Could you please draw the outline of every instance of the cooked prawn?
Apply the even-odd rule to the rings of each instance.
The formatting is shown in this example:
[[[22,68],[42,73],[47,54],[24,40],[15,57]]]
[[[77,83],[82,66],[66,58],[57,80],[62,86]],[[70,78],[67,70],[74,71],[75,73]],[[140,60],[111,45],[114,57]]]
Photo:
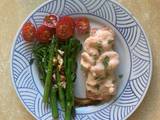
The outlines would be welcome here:
[[[107,51],[101,55],[97,61],[97,63],[102,63],[102,65],[104,60],[107,56],[109,58],[108,65],[109,66],[104,66],[107,67],[108,70],[115,70],[115,67],[116,69],[119,63],[119,54],[117,52],[113,51]]]
[[[100,56],[96,62],[96,65],[91,67],[91,70],[90,70],[94,77],[95,76],[101,76],[105,74],[106,70],[106,69],[112,71],[114,71],[117,66],[118,66],[119,62],[119,56],[116,52],[112,51],[107,51],[105,52]],[[109,58],[108,60],[108,64],[106,67],[104,64],[104,60],[107,56]]]
[[[94,36],[91,36],[85,40],[84,45],[84,50],[89,54],[93,56],[99,56],[99,53],[96,47],[96,43],[97,45],[98,38]]]
[[[101,42],[102,40],[102,47],[104,51],[107,51],[112,49],[114,42],[114,32],[112,30],[105,27],[106,28],[104,28],[97,30],[96,35],[99,39]]]
[[[95,59],[94,61],[93,57],[90,56],[87,52],[83,52],[81,55],[81,64],[86,70],[90,69],[90,67],[95,63]]]
[[[115,41],[114,38],[114,34],[113,30],[108,27],[102,27],[104,28],[97,29],[95,28],[91,30],[90,37],[87,38],[84,43],[84,51],[81,55],[81,64],[87,71],[86,77],[87,75],[86,84],[86,92],[87,98],[91,99],[92,100],[100,100],[100,101],[104,100],[108,100],[114,95],[116,90],[115,75],[115,70],[117,67],[119,63],[119,57],[118,53],[112,50]]]

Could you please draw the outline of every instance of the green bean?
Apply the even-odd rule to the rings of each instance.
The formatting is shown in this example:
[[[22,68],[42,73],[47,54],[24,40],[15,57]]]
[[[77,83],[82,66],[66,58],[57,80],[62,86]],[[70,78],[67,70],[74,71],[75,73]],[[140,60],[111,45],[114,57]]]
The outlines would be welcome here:
[[[65,111],[65,100],[64,89],[62,88],[60,74],[58,68],[56,71],[56,78],[58,86],[58,91],[59,99],[61,106],[62,110]]]
[[[54,120],[58,120],[58,114],[57,101],[57,93],[56,95],[57,91],[57,87],[55,85],[53,88],[52,86],[50,98],[50,102],[52,110],[52,115],[54,119]]]
[[[68,68],[66,72],[67,83],[66,92],[66,103],[67,101],[66,105],[65,118],[65,120],[71,120],[72,116],[72,107],[74,106],[73,99],[73,95],[74,97],[73,92],[73,80],[71,79],[72,61],[73,63],[72,59],[68,58],[68,62],[67,60],[68,64],[67,68]]]
[[[69,39],[66,43],[59,43],[56,38],[53,38],[50,44],[39,44],[34,47],[34,55],[35,55],[38,66],[41,71],[42,79],[45,85],[44,86],[44,92],[43,99],[44,103],[51,103],[52,113],[53,118],[57,120],[58,119],[58,115],[57,100],[59,99],[60,104],[63,111],[65,111],[65,120],[71,120],[73,115],[74,107],[74,94],[73,89],[74,85],[74,81],[76,78],[76,74],[75,70],[77,66],[77,62],[76,61],[77,55],[81,49],[82,46],[79,41],[74,38]],[[61,82],[60,72],[58,68],[56,68],[58,67],[53,65],[53,59],[55,55],[56,57],[58,53],[57,51],[58,49],[62,50],[65,52],[64,55],[64,69],[66,80],[66,88],[63,88]],[[56,82],[53,87],[52,85],[52,81],[51,83],[52,75],[54,72],[56,76]]]
[[[65,52],[65,57],[64,61],[65,65],[65,72],[67,81],[65,82],[67,82],[66,89],[66,107],[65,116],[65,120],[71,120],[72,118],[72,113],[74,110],[74,100],[73,87],[73,83],[76,77],[76,74],[75,69],[77,65],[76,58],[78,53],[81,49],[81,45],[80,42],[73,38],[71,38],[67,43],[65,50],[66,54]]]
[[[34,56],[34,58],[32,59],[36,60],[36,63],[38,67],[40,74],[41,72],[40,78],[44,84],[45,82],[46,74],[48,62],[48,50],[49,46],[48,48],[49,45],[48,44],[36,43],[35,43],[33,47],[33,51],[32,49]]]
[[[48,66],[47,73],[45,81],[44,92],[43,99],[44,103],[47,103],[48,101],[50,91],[51,87],[51,83],[53,68],[53,62],[52,64],[53,60],[54,52],[56,50],[54,50],[56,47],[55,48],[56,44],[56,40],[57,39],[53,38],[49,49],[49,55]]]

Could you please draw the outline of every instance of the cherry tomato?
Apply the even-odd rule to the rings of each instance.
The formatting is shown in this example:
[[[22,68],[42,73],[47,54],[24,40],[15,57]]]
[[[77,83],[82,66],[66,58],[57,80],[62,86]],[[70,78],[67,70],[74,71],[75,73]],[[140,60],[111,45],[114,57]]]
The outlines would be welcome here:
[[[80,34],[84,34],[89,33],[90,28],[90,24],[88,18],[84,17],[80,17],[75,20],[75,25],[76,31]]]
[[[65,21],[69,22],[69,23],[73,29],[75,28],[75,24],[73,18],[69,16],[64,16],[60,18],[61,21]]]
[[[41,42],[42,43],[47,43],[51,41],[53,35],[51,29],[48,27],[44,25],[42,25],[37,29],[36,36],[37,41]]]
[[[48,26],[46,27],[52,28],[50,29],[54,32],[52,33],[55,34],[56,24],[57,26],[58,17],[57,16],[52,14],[53,15],[49,15],[44,18],[43,25]]]
[[[56,35],[61,41],[65,41],[72,36],[73,36],[74,30],[74,22],[72,18],[68,16],[65,16],[61,18],[60,19],[57,24],[56,29]]]
[[[30,42],[34,40],[35,39],[36,29],[34,25],[29,21],[30,22],[25,23],[22,28],[22,37],[23,37],[25,41]]]

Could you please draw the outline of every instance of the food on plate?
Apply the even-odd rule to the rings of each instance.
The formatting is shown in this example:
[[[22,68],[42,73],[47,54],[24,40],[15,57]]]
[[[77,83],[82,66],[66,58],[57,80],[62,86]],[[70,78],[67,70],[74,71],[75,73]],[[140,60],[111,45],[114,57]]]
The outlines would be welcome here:
[[[119,63],[119,57],[118,53],[117,53],[114,51],[107,51],[105,52],[99,56],[100,57],[96,60],[96,64],[95,65],[91,67],[90,71],[94,77],[104,75],[106,74],[106,71],[114,71],[117,67]]]
[[[27,22],[23,25],[22,30],[22,35],[25,41],[30,42],[34,40],[35,39],[36,29],[34,25],[30,22]]]
[[[42,43],[47,43],[51,42],[51,41],[53,34],[51,29],[44,25],[41,25],[41,26],[37,28],[36,36],[36,40]]]
[[[74,31],[75,24],[74,19],[70,16],[62,16],[61,18],[60,16],[60,21],[67,22],[71,25],[71,26]]]
[[[84,34],[89,33],[90,27],[90,23],[87,17],[78,17],[75,21],[75,26],[78,34],[79,33],[80,34]]]
[[[81,47],[80,41],[79,41],[74,38],[73,38],[68,41],[67,40],[67,44],[64,51],[65,51],[64,58],[64,69],[66,77],[66,103],[65,118],[66,120],[70,120],[72,119],[71,117],[74,111],[74,94],[73,87],[74,89],[74,84],[73,84],[76,78],[76,73],[77,63],[77,59],[76,61],[77,56],[80,51],[82,46]]]
[[[83,52],[81,55],[81,65],[86,69],[84,70],[89,70],[90,69],[93,64],[94,66],[95,61],[93,57],[88,54],[87,52]]]
[[[83,49],[84,47],[84,52],[82,52],[81,57],[81,65],[86,74],[86,90],[87,98],[94,101],[96,100],[101,101],[109,100],[113,94],[114,95],[116,92],[116,87],[117,89],[116,82],[115,71],[119,63],[119,54],[113,50],[113,46],[115,41],[114,36],[115,36],[113,31],[111,28],[107,27],[101,27],[103,28],[95,29],[95,28],[91,30],[91,34],[84,42]]]
[[[65,17],[61,17],[59,21],[57,22],[56,31],[56,35],[61,41],[65,41],[71,37],[73,36],[74,32],[74,23],[73,18],[72,18],[68,16],[63,16]]]
[[[60,104],[62,109],[65,113],[65,118],[66,120],[70,120],[72,116],[72,114],[74,113],[70,112],[74,110],[74,103],[73,84],[76,78],[76,71],[77,63],[76,59],[78,54],[81,49],[81,45],[79,41],[75,38],[71,38],[65,42],[61,42],[60,40],[55,37],[54,36],[50,44],[38,43],[35,46],[33,50],[34,55],[40,72],[41,72],[41,78],[44,84],[44,92],[43,99],[45,103],[47,103],[51,102],[51,106],[54,119],[55,118],[57,118],[57,102],[54,101],[59,101]]]
[[[90,23],[88,17],[79,17],[75,19],[70,16],[62,16],[60,17],[53,14],[48,14],[44,19],[42,25],[38,26],[37,31],[34,25],[30,22],[25,23],[22,29],[22,35],[25,41],[30,42],[34,42],[33,51],[35,61],[37,66],[39,70],[41,80],[44,85],[44,89],[43,100],[45,104],[50,104],[52,111],[52,115],[54,119],[58,119],[58,107],[57,102],[59,101],[61,108],[64,112],[65,116],[65,120],[72,120],[74,113],[75,105],[79,106],[83,106],[100,103],[98,101],[103,101],[108,99],[115,94],[116,90],[116,83],[115,85],[116,78],[114,73],[119,63],[119,57],[118,53],[113,50],[114,40],[114,33],[111,29],[107,27],[103,27],[99,29],[95,28],[90,30]],[[76,79],[77,57],[80,52],[82,48],[81,41],[77,40],[75,32],[81,35],[91,32],[90,36],[85,40],[83,46],[84,50],[81,55],[81,65],[86,74],[86,90],[87,98],[84,99],[80,98],[76,98],[74,95],[74,82]]]
[[[59,19],[59,17],[55,15],[52,14],[50,15],[45,16],[45,17],[43,21],[43,25],[49,28],[53,36],[54,33],[55,35],[57,23]]]
[[[42,81],[44,85],[44,90],[43,99],[44,103],[49,104],[51,105],[52,113],[54,119],[58,119],[58,107],[57,102],[58,100],[60,104],[62,109],[65,113],[65,120],[71,120],[74,112],[75,103],[74,96],[74,82],[76,78],[77,60],[77,56],[81,50],[82,46],[79,40],[78,41],[74,35],[74,33],[75,23],[73,18],[69,16],[63,16],[59,18],[58,16],[51,14],[52,15],[47,15],[44,19],[43,23],[36,29],[34,25],[30,22],[28,22],[23,26],[22,31],[22,35],[25,41],[32,42],[34,41],[33,51],[34,57],[35,60],[40,73],[40,78]]]
[[[58,16],[52,14],[50,15],[45,16],[43,23],[43,25],[44,25],[52,29],[55,29],[59,18],[58,17]]]
[[[95,105],[99,104],[99,101],[97,100],[92,100],[88,98],[79,98],[75,97],[75,102],[76,106],[80,106],[81,107],[82,106]]]

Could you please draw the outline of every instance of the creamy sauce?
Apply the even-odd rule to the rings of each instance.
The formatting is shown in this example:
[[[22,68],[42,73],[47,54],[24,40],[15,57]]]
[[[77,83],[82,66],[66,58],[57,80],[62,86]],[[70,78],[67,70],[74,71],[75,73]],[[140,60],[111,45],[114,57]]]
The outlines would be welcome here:
[[[102,100],[100,101],[106,100],[116,93],[116,84],[115,70],[117,67],[119,63],[119,57],[118,53],[113,50],[114,42],[115,42],[114,35],[115,37],[113,30],[107,27],[102,27],[104,28],[96,29],[92,29],[91,32],[90,36],[86,39],[83,46],[84,50],[81,55],[81,66],[83,67],[86,74],[86,92],[87,98],[94,100]]]

